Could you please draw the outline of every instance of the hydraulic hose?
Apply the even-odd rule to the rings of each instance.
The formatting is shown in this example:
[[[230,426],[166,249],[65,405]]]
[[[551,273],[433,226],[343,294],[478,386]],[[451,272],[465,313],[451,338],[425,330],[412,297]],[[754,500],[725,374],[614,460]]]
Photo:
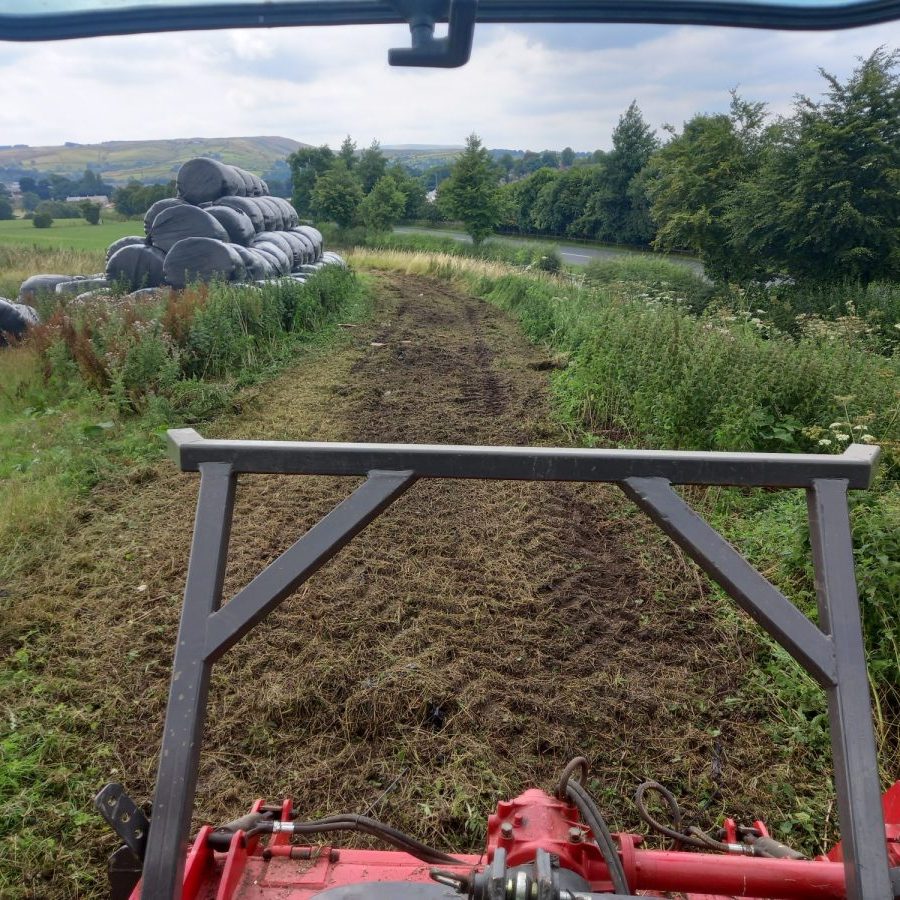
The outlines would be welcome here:
[[[631,893],[626,876],[615,842],[603,817],[596,803],[584,786],[588,771],[588,763],[585,757],[576,757],[563,770],[556,792],[557,798],[567,800],[577,807],[584,822],[589,826],[606,864],[616,893],[626,895]],[[571,778],[577,768],[581,771],[581,782],[575,781]]]

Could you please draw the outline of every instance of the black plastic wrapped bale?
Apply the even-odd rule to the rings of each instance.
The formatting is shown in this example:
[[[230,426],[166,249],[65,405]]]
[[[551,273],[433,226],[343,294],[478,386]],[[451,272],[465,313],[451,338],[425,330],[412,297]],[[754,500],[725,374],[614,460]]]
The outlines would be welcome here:
[[[348,268],[346,261],[338,254],[332,251],[324,251],[321,258],[323,262],[330,264],[337,265],[344,269]]]
[[[104,277],[96,277],[64,282],[57,285],[54,292],[59,295],[76,295],[88,292],[97,291],[110,286],[110,280]]]
[[[273,231],[282,229],[282,219],[281,212],[277,205],[268,197],[253,198],[264,218],[264,231]]]
[[[147,245],[147,237],[134,235],[135,236],[125,236],[115,241],[108,246],[106,253],[106,257],[107,261],[119,250],[126,246],[137,245]]]
[[[321,233],[316,229],[311,226],[301,225],[296,230],[310,238],[315,247],[316,259],[320,257],[323,250],[323,238]]]
[[[164,198],[155,202],[149,207],[144,216],[144,227],[145,233],[149,235],[153,221],[163,211],[172,207],[185,205],[184,201],[177,198]]]
[[[220,198],[216,201],[216,205],[229,207],[245,213],[251,221],[256,232],[262,232],[266,229],[264,216],[258,202],[258,198],[248,198],[232,196],[225,196]]]
[[[316,248],[311,238],[301,232],[296,227],[285,233],[292,235],[298,239],[303,243],[305,249],[304,256],[302,263],[310,263],[314,261],[316,256]]]
[[[284,230],[289,230],[298,226],[300,221],[297,213],[293,206],[285,199],[280,197],[271,197],[270,200],[280,207],[282,218],[284,225]]]
[[[293,269],[305,263],[307,258],[308,246],[303,237],[295,232],[287,231],[278,233],[283,241],[287,242],[291,247],[293,255]]]
[[[166,255],[163,269],[165,282],[173,287],[182,288],[193,282],[217,280],[232,281],[242,280],[245,275],[245,269],[240,255],[233,244],[206,237],[189,237],[176,242]]]
[[[200,157],[189,160],[182,165],[176,177],[176,181],[179,197],[193,204],[200,204],[224,196],[246,196],[246,188],[244,179],[240,171],[233,167],[212,159]]]
[[[164,210],[155,218],[151,226],[150,239],[153,246],[167,252],[179,241],[190,237],[209,238],[224,242],[229,242],[228,233],[219,221],[207,211],[191,205],[185,204]]]
[[[8,342],[5,335],[11,336],[16,339],[20,339],[30,326],[39,324],[40,320],[36,311],[28,305],[16,303],[0,297],[0,346],[5,346]]]
[[[247,248],[258,254],[265,260],[269,270],[266,275],[267,279],[282,277],[283,259],[277,247],[264,243],[263,245],[252,248]]]
[[[286,275],[290,273],[293,267],[293,255],[274,242],[257,238],[250,244],[251,248],[263,253],[272,258],[276,275]]]
[[[229,206],[221,205],[210,205],[205,207],[204,211],[213,216],[225,229],[231,243],[238,244],[245,246],[255,237],[256,230],[252,221],[245,211]]]
[[[272,231],[270,232],[263,232],[257,235],[254,240],[257,242],[262,241],[267,241],[277,244],[281,249],[285,251],[293,267],[294,252],[294,248],[291,242],[287,237],[287,232],[281,231]]]
[[[241,258],[249,280],[257,281],[264,280],[274,277],[277,273],[274,265],[270,257],[254,249],[237,244],[233,244],[233,248]]]
[[[43,274],[31,276],[21,284],[18,295],[18,302],[23,303],[29,303],[33,301],[41,294],[53,294],[57,284],[75,280],[74,275]]]
[[[110,257],[107,263],[106,276],[108,281],[122,284],[130,291],[146,288],[160,287],[164,283],[163,272],[165,256],[162,250],[143,244],[134,244],[123,247]]]
[[[256,182],[255,177],[248,171],[236,167],[232,167],[243,183],[243,188],[242,195],[246,197],[252,197],[256,195]]]

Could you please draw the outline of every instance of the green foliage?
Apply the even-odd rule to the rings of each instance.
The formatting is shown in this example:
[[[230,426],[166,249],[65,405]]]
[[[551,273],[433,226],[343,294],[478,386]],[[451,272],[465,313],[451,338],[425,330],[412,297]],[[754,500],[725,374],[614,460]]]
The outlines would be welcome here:
[[[655,133],[645,121],[634,100],[620,118],[612,137],[613,148],[603,162],[601,183],[583,208],[580,233],[602,240],[636,245],[649,243],[654,234],[644,196],[644,183],[638,177],[660,145]]]
[[[141,216],[158,200],[176,196],[176,183],[172,181],[162,184],[145,185],[138,181],[132,179],[128,184],[114,192],[112,198],[116,210],[122,215],[127,217]]]
[[[11,202],[5,197],[0,197],[0,220],[12,220],[14,216],[13,208]]]
[[[402,218],[406,207],[407,197],[400,189],[392,176],[384,175],[375,183],[370,192],[360,203],[358,213],[360,221],[366,226],[376,231],[386,231]],[[360,168],[364,165],[361,160]]]
[[[363,198],[363,192],[357,179],[347,166],[343,158],[337,158],[328,170],[317,178],[311,196],[311,210],[316,217],[325,221],[333,221],[343,228],[351,225],[356,216],[357,209]]]
[[[317,148],[309,147],[299,149],[290,156],[288,160],[291,172],[292,190],[292,204],[301,216],[308,217],[312,215],[312,194],[318,177],[328,170],[334,160],[334,153],[326,144]]]
[[[495,230],[500,218],[500,203],[497,172],[478,136],[473,133],[467,140],[466,148],[454,165],[449,179],[440,186],[439,201],[451,216],[462,222],[477,246]]]
[[[35,214],[31,224],[36,228],[50,228],[53,224],[53,217],[48,213],[43,212]]]
[[[732,252],[726,216],[733,202],[734,194],[743,180],[752,178],[758,166],[759,131],[762,121],[762,108],[749,118],[741,116],[742,102],[734,96],[731,115],[698,115],[686,123],[681,134],[676,136],[652,158],[646,188],[652,203],[651,213],[659,228],[653,246],[666,250],[688,250],[698,253],[711,277],[725,280],[752,274],[753,264]]]
[[[381,151],[379,141],[373,141],[371,145],[363,151],[355,165],[356,175],[360,182],[363,192],[368,195],[382,177],[386,174],[387,166],[387,160]]]
[[[49,215],[55,219],[78,219],[83,218],[82,209],[80,204],[53,200],[44,200],[39,203],[35,211],[40,214],[45,214]]]
[[[98,225],[100,221],[101,209],[100,205],[89,201],[86,201],[80,204],[84,219],[91,225]]]
[[[803,96],[796,103],[794,115],[769,129],[761,166],[753,179],[745,179],[735,192],[728,221],[734,253],[752,255],[765,270],[808,280],[825,281],[849,277],[867,280],[900,276],[900,50],[889,53],[881,47],[861,63],[844,84],[825,70],[820,71],[828,84],[825,102],[817,103]]]
[[[357,144],[348,134],[343,141],[340,147],[337,155],[339,159],[343,161],[348,170],[353,169],[356,163]]]

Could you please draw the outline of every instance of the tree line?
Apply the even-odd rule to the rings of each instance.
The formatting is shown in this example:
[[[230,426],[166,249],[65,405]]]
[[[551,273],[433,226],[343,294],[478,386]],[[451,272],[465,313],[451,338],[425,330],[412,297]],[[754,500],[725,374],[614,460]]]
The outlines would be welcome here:
[[[377,231],[387,230],[399,221],[427,218],[429,213],[424,182],[411,174],[399,163],[389,164],[377,141],[361,151],[348,135],[336,152],[327,145],[301,148],[291,155],[288,160],[292,175],[292,202],[301,217],[336,222],[342,229],[358,224]]]
[[[821,101],[798,95],[789,116],[771,117],[765,103],[748,101],[733,91],[728,113],[695,115],[678,131],[667,126],[668,140],[661,140],[633,102],[618,121],[609,151],[544,166],[519,179],[493,160],[474,134],[437,193],[439,214],[462,221],[477,242],[495,230],[607,241],[697,254],[713,278],[740,281],[790,277],[803,281],[892,279],[900,275],[900,51],[880,48],[861,62],[845,81],[820,69],[826,87]]]

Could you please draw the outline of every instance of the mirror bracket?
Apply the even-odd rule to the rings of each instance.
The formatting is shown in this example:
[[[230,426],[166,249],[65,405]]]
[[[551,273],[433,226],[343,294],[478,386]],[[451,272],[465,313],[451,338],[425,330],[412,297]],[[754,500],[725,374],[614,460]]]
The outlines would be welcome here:
[[[408,22],[411,35],[411,47],[389,49],[388,60],[391,66],[452,68],[464,66],[468,61],[472,50],[477,7],[477,0],[391,0],[392,4]],[[448,22],[448,35],[442,38],[434,38],[434,29],[436,20],[446,17]]]

